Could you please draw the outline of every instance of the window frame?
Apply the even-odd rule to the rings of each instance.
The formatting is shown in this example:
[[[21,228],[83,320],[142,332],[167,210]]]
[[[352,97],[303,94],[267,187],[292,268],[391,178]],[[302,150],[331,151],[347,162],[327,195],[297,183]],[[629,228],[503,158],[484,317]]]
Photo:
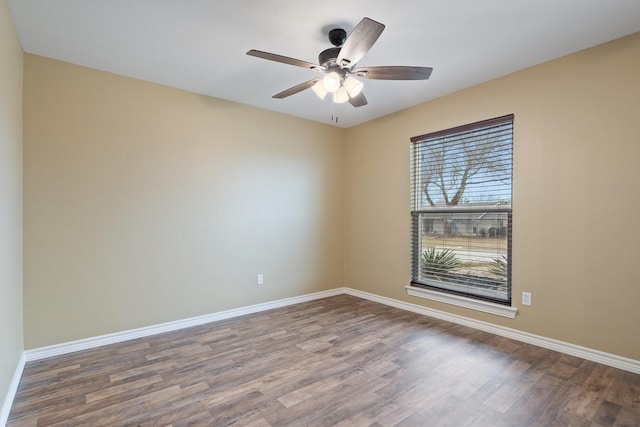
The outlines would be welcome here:
[[[437,300],[493,313],[509,317],[515,317],[516,310],[511,308],[512,304],[512,261],[513,187],[513,161],[514,115],[510,114],[492,119],[484,120],[410,138],[411,144],[411,189],[412,193],[411,204],[411,281],[407,289],[410,295]],[[506,124],[511,124],[510,147],[510,205],[497,206],[492,209],[485,205],[475,208],[469,205],[444,206],[440,207],[425,207],[416,201],[422,199],[422,184],[418,185],[417,181],[421,175],[416,171],[418,162],[416,152],[420,147],[420,142],[463,133],[469,133],[478,130]],[[507,269],[506,276],[507,298],[494,298],[484,295],[436,286],[431,283],[425,283],[426,277],[421,280],[418,273],[421,267],[422,245],[422,222],[428,222],[429,218],[424,213],[448,214],[459,213],[484,213],[488,211],[506,214],[507,220]],[[456,287],[455,282],[451,281],[449,286]]]

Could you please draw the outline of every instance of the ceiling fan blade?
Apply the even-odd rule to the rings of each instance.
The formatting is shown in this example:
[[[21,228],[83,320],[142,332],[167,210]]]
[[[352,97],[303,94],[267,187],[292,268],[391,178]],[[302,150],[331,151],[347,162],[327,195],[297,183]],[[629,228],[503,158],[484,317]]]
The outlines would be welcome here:
[[[349,100],[350,104],[355,107],[360,107],[368,104],[367,100],[363,93],[361,92],[353,98],[352,96]]]
[[[360,61],[378,39],[385,27],[384,25],[380,23],[365,17],[360,22],[353,30],[343,45],[337,58],[337,64],[343,68],[350,68]]]
[[[252,49],[245,53],[248,55],[273,61],[287,64],[309,69],[323,71],[324,67],[308,62],[284,56],[262,51]]]
[[[280,99],[285,98],[292,95],[302,91],[311,87],[317,82],[322,79],[320,78],[313,79],[297,85],[287,89],[273,96],[273,98]]]
[[[433,70],[432,68],[428,67],[396,66],[378,66],[376,67],[366,67],[353,70],[352,73],[360,77],[368,79],[395,80],[425,80],[429,78]]]

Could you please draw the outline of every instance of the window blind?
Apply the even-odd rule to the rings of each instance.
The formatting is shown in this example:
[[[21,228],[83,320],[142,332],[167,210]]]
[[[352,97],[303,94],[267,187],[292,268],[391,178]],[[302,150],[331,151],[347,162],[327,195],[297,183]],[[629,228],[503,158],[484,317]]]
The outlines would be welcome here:
[[[504,303],[510,303],[511,299],[512,166],[513,162],[513,115],[510,115],[411,138],[412,224],[412,283]]]

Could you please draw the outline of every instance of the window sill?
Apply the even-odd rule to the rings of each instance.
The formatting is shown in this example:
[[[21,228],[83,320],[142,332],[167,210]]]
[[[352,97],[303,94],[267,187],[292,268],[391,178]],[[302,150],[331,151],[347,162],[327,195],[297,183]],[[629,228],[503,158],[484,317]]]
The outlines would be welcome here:
[[[409,285],[404,287],[407,291],[408,295],[427,299],[445,303],[470,309],[488,313],[509,318],[515,318],[518,311],[517,308],[462,296],[440,292],[433,290]]]

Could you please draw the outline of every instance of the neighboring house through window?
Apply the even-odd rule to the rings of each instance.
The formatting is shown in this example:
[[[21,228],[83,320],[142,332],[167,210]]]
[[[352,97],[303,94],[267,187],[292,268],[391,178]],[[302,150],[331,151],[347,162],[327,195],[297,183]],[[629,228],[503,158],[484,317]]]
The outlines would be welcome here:
[[[412,285],[506,305],[511,305],[511,263],[513,115],[501,117],[411,138],[412,148],[411,168],[412,190]]]

